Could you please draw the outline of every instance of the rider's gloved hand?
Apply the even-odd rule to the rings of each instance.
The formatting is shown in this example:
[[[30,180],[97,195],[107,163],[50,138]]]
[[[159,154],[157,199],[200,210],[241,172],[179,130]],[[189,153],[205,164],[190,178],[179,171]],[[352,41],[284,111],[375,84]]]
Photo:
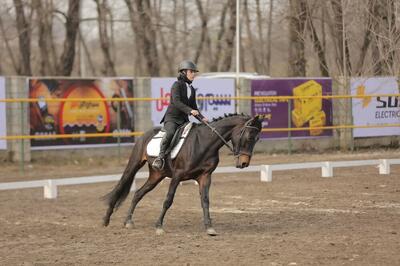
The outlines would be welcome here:
[[[197,116],[199,115],[199,111],[197,110],[191,110],[190,114],[191,113],[192,114],[190,115]]]

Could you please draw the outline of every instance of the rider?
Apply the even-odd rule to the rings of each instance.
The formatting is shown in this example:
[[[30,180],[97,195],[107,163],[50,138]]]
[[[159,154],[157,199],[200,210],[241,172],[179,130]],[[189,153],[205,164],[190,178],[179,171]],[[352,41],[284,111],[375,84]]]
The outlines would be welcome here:
[[[188,115],[192,115],[204,121],[208,121],[198,110],[196,99],[196,91],[191,84],[195,77],[195,73],[198,72],[197,66],[191,61],[184,59],[179,65],[177,81],[172,85],[171,92],[170,103],[165,114],[160,123],[164,123],[164,128],[165,134],[161,141],[159,155],[152,163],[153,168],[161,171],[164,167],[166,154],[165,154],[176,131],[180,126],[189,121]]]

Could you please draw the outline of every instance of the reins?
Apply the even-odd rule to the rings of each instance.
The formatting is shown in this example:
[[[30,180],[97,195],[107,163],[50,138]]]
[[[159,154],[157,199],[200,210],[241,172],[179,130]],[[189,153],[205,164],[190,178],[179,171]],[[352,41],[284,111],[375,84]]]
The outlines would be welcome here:
[[[202,121],[199,117],[196,116],[196,118],[206,125],[206,126],[210,128],[213,133],[214,133],[223,141],[224,145],[226,145],[235,156],[234,148],[233,150],[233,148],[224,138],[218,131],[207,122],[206,121]]]
[[[227,146],[234,156],[239,156],[240,154],[240,148],[238,145],[237,150],[238,148],[237,152],[224,138],[217,130],[206,121],[203,121],[199,116],[195,116],[200,122],[204,123],[207,127],[211,129],[211,131],[217,135],[223,142],[225,146]],[[254,128],[258,130],[258,128],[253,126],[250,126],[249,123],[251,121],[247,121],[241,131],[240,134],[239,143],[241,140],[243,135],[246,128]]]

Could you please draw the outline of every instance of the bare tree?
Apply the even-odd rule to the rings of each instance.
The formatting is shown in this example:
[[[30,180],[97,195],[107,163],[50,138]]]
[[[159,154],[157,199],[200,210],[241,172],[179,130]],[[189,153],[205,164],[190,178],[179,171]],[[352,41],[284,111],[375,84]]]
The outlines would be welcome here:
[[[199,61],[200,54],[202,53],[204,43],[205,43],[207,36],[208,38],[207,29],[208,17],[204,11],[203,7],[200,0],[196,0],[196,4],[198,9],[201,21],[201,35],[200,40],[198,43],[198,44],[194,58],[194,61],[197,62]]]
[[[224,55],[222,59],[222,70],[224,71],[228,71],[231,69],[233,53],[234,44],[234,40],[236,32],[236,1],[232,0],[228,0],[229,13],[230,17],[227,34],[225,40],[225,45],[226,43]]]
[[[4,40],[7,52],[11,60],[11,62],[16,73],[20,73],[20,67],[18,64],[16,59],[7,34],[5,27],[3,23],[2,17],[0,15],[0,28],[3,39]],[[3,56],[0,58],[4,58]]]
[[[273,5],[274,1],[272,0],[270,0],[269,3],[269,7],[268,24],[267,29],[268,27],[267,36],[267,46],[266,65],[266,71],[269,75],[271,71],[271,48],[272,40],[271,36],[273,23]]]
[[[125,0],[125,2],[128,8],[130,20],[131,27],[134,34],[134,40],[132,46],[132,50],[134,51],[134,55],[140,55],[138,56],[134,56],[133,60],[134,68],[134,73],[137,75],[142,75],[143,71],[143,67],[142,56],[139,56],[142,54],[143,48],[141,45],[142,42],[138,38],[137,34],[139,31],[138,13],[137,12],[132,4],[131,0]]]
[[[80,0],[69,0],[68,12],[67,12],[65,25],[66,29],[66,32],[63,51],[60,58],[57,69],[57,75],[68,76],[71,74],[73,67],[75,56],[75,48],[76,50],[75,42],[79,27],[80,17]]]
[[[135,0],[136,4],[137,11],[139,16],[137,32],[137,36],[140,42],[143,49],[143,56],[145,60],[147,70],[147,74],[151,76],[160,76],[160,71],[158,53],[156,45],[157,44],[156,35],[154,28],[152,24],[151,15],[151,7],[150,0]]]
[[[396,26],[396,17],[394,0],[387,0],[383,1],[377,1],[374,3],[372,20],[373,20],[372,26],[370,29],[372,32],[374,44],[372,54],[374,62],[373,71],[375,75],[395,75],[394,66],[395,54],[400,36],[399,37],[400,32]]]
[[[38,32],[38,45],[40,53],[39,74],[42,75],[50,75],[54,74],[53,72],[54,66],[50,60],[49,51],[50,49],[49,44],[52,39],[50,33],[52,29],[51,23],[48,18],[50,13],[51,14],[53,10],[49,10],[47,5],[43,6],[42,1],[38,0],[33,0],[33,7],[36,11],[37,16]]]
[[[324,48],[319,38],[315,27],[313,22],[313,18],[312,11],[310,8],[309,4],[305,1],[305,6],[307,18],[307,25],[309,29],[310,38],[311,38],[315,52],[317,53],[319,66],[322,76],[328,77],[329,75],[329,69],[328,67]]]
[[[221,55],[222,45],[222,40],[224,36],[225,32],[225,23],[226,15],[228,8],[228,6],[229,2],[226,2],[223,7],[221,13],[219,27],[219,31],[217,36],[216,45],[216,50],[214,56],[212,57],[215,59],[211,61],[210,71],[216,72],[220,69],[219,67],[220,61],[222,57]]]
[[[343,16],[344,9],[342,5],[344,1],[340,0],[331,0],[330,2],[332,7],[333,15],[334,13],[333,34],[333,39],[335,40],[337,49],[336,48],[337,55],[336,55],[339,60],[338,64],[338,68],[340,69],[342,74],[348,75],[352,73],[352,68],[350,55],[350,51],[348,42],[347,33],[345,30],[345,22]]]
[[[16,18],[18,33],[19,44],[20,58],[20,63],[17,69],[19,75],[25,75],[29,76],[32,74],[31,67],[31,62],[30,58],[31,50],[30,44],[31,36],[31,30],[28,23],[25,15],[24,6],[21,0],[14,0],[14,4],[16,11]]]
[[[244,13],[246,28],[247,32],[248,44],[251,54],[251,55],[253,66],[256,72],[260,72],[260,64],[258,58],[258,57],[262,58],[262,54],[261,56],[256,53],[261,50],[262,52],[262,49],[258,49],[258,48],[253,38],[253,32],[250,17],[248,6],[248,1],[244,0],[243,7],[244,5]]]
[[[305,33],[306,11],[306,5],[305,0],[290,0],[289,3],[290,14],[289,33],[290,42],[289,57],[289,76],[306,76],[306,70],[305,47]]]
[[[108,8],[107,4],[107,0],[94,0],[97,6],[98,17],[98,21],[99,35],[101,47],[103,54],[104,64],[102,73],[109,76],[117,76],[114,65],[114,62],[111,55],[110,46],[110,34],[108,31],[107,12]]]

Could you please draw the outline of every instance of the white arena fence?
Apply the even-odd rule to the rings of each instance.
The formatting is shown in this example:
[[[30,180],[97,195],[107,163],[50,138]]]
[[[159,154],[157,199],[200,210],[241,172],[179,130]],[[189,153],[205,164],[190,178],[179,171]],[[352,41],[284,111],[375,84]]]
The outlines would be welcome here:
[[[395,164],[400,164],[400,159],[379,159],[375,160],[336,161],[314,162],[283,164],[266,165],[250,166],[243,169],[239,169],[235,167],[218,167],[213,173],[233,173],[256,172],[261,172],[261,182],[272,182],[272,172],[274,171],[321,168],[322,173],[322,177],[333,177],[333,168],[342,167],[371,166],[375,166],[379,168],[379,174],[390,174],[390,165]],[[58,194],[58,186],[69,185],[89,184],[103,182],[118,181],[121,177],[122,174],[117,174],[113,175],[109,175],[85,177],[66,178],[16,182],[0,183],[0,190],[6,190],[44,187],[44,198],[51,199],[57,198]],[[144,179],[148,177],[148,172],[142,172],[136,173],[135,181],[138,179]],[[131,191],[136,191],[136,182],[134,182],[131,187]]]

